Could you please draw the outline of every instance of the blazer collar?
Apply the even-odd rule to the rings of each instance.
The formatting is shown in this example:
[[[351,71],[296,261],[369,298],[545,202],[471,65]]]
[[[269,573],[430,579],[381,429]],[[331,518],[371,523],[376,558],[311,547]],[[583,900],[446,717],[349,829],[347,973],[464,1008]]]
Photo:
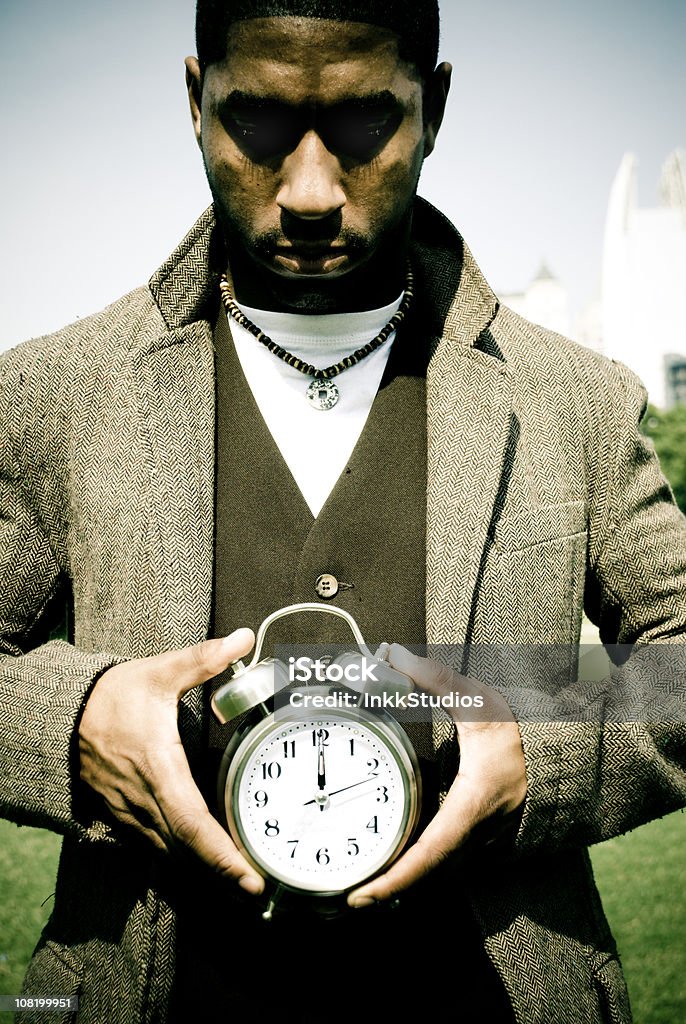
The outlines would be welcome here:
[[[474,346],[493,320],[498,310],[498,301],[478,267],[464,239],[446,217],[423,199],[417,198],[414,211],[412,239],[412,256],[418,282],[417,290],[422,302],[422,312],[426,311],[427,325],[432,336],[449,344],[464,347]]]
[[[169,331],[178,330],[196,321],[206,319],[209,313],[217,304],[219,278],[225,266],[224,247],[214,213],[214,206],[209,206],[174,251],[150,279],[149,288]]]

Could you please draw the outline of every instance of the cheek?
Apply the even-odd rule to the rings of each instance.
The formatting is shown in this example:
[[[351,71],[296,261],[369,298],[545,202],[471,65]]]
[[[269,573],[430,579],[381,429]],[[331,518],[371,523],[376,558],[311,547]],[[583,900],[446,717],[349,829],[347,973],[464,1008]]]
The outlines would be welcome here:
[[[392,220],[402,215],[415,194],[423,160],[423,145],[419,143],[409,155],[406,150],[401,152],[388,150],[369,164],[357,169],[354,175],[350,177],[348,185],[348,200],[353,207],[365,211],[370,223],[377,223]]]
[[[224,135],[221,139],[203,137],[203,153],[208,177],[214,194],[236,221],[249,222],[268,216],[268,208],[274,205],[276,190],[275,176],[269,168],[254,164],[244,156]]]

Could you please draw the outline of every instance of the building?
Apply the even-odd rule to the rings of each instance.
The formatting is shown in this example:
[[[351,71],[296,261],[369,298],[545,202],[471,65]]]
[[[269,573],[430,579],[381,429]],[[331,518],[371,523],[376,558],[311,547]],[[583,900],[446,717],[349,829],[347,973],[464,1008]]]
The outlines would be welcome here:
[[[595,292],[591,301],[587,303],[576,318],[574,328],[571,336],[580,343],[599,352],[604,354],[603,337],[603,310],[601,286],[599,281]]]
[[[632,154],[625,154],[612,186],[606,221],[602,272],[601,329],[603,351],[609,356],[621,360],[639,374],[648,389],[650,401],[663,408],[686,397],[686,307],[682,299],[686,288],[686,154],[677,151],[671,154],[663,166],[659,189],[659,206],[640,209],[637,196],[637,160]]]
[[[686,357],[668,353],[664,358],[665,382],[666,394],[664,399],[667,410],[677,405],[686,406]]]
[[[529,321],[569,337],[571,328],[571,322],[568,293],[562,284],[557,280],[544,263],[541,267],[537,275],[524,292],[503,294],[499,296],[502,302]]]

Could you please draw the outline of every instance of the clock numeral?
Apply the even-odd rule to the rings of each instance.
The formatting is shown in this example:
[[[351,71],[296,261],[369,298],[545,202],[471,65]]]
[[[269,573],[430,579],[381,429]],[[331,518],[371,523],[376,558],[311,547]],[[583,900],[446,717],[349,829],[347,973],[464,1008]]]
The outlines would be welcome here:
[[[329,730],[321,728],[323,729],[316,729],[312,731],[312,736],[313,746],[317,748],[320,738],[323,746],[327,746],[329,737]]]
[[[355,837],[351,838],[348,838],[348,847],[347,852],[348,856],[357,856],[359,853],[359,846]]]
[[[279,824],[277,819],[270,819],[265,822],[265,836],[272,838],[278,835],[280,831]]]
[[[284,754],[284,758],[288,758],[289,756],[293,758],[295,757],[295,740],[286,740],[283,744]]]
[[[366,826],[366,829],[371,831],[376,834],[378,834],[378,816],[375,815],[369,822]]]
[[[258,808],[263,808],[267,805],[268,801],[268,794],[263,790],[255,792],[254,797]]]
[[[281,766],[278,762],[275,761],[268,764],[264,763],[262,765],[262,777],[264,780],[269,779],[275,780],[281,776],[282,771]]]
[[[389,802],[388,791],[387,787],[383,786],[381,787],[377,787],[377,792],[381,794],[381,795],[377,797],[377,802],[387,803]]]
[[[368,774],[371,776],[378,776],[379,760],[375,758],[373,758],[367,761],[367,765],[370,770]]]
[[[350,752],[351,756],[354,756],[354,745],[355,741],[352,737],[349,741],[350,745]]]
[[[288,844],[293,846],[293,848],[290,855],[290,859],[294,859],[298,844],[299,844],[300,840],[296,839],[297,840],[291,840],[287,841]]]
[[[324,865],[328,865],[331,859],[327,848],[321,848],[316,855],[316,859],[319,864]]]

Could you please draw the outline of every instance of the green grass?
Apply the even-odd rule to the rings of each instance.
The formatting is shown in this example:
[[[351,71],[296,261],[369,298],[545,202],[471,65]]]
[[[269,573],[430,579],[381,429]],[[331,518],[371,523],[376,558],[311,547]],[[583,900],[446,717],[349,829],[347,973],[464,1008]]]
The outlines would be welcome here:
[[[686,815],[677,813],[592,849],[592,856],[596,877],[627,976],[636,1024],[684,1024],[686,1017]],[[56,835],[0,821],[0,969],[0,993],[13,994],[19,993],[23,974],[40,931],[50,913],[60,840]]]
[[[627,978],[636,1024],[683,1024],[686,1020],[686,815],[679,812],[600,845],[591,851],[596,879],[617,944]]]
[[[61,840],[57,835],[41,830],[17,826],[5,820],[0,820],[0,891],[2,895],[0,902],[0,994],[19,994],[24,973],[39,935],[51,912],[58,857]]]

